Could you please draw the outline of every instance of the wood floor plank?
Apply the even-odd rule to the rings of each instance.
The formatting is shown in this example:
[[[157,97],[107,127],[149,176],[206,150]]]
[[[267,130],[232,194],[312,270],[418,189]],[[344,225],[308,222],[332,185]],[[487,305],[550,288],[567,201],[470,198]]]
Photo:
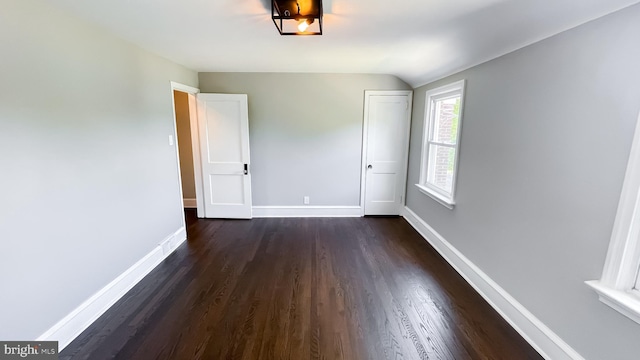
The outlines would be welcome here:
[[[439,255],[403,218],[323,218],[231,220],[197,219],[194,211],[186,210],[188,240],[74,341],[60,355],[60,359],[320,359],[324,360],[413,359],[487,360],[542,359]]]

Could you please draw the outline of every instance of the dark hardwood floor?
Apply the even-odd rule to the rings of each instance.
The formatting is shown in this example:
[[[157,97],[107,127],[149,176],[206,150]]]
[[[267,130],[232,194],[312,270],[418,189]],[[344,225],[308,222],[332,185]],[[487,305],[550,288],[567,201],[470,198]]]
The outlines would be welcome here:
[[[401,218],[338,218],[219,220],[196,219],[193,212],[187,211],[188,240],[62,352],[59,359],[343,359],[352,360],[363,359],[541,359],[534,349],[527,343]]]

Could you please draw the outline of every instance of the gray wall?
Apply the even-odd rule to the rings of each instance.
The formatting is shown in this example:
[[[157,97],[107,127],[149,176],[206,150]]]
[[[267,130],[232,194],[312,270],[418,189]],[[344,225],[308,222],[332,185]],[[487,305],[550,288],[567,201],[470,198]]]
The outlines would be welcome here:
[[[364,90],[398,90],[411,89],[408,85],[393,75],[262,73],[199,73],[200,92],[211,93],[248,93],[253,206],[288,206],[303,205],[303,196],[310,196],[310,205],[343,206],[358,206],[360,199],[360,173],[364,100]]]
[[[587,359],[638,359],[640,352],[640,326],[598,301],[596,294],[582,282],[600,278],[611,233],[633,134],[640,108],[640,6],[636,5],[471,69],[417,89],[414,94],[414,103],[407,199],[408,206],[480,268]],[[467,79],[466,98],[462,128],[458,185],[455,210],[451,211],[419,192],[413,184],[418,183],[424,116],[425,91],[461,79]]]
[[[182,226],[182,219],[175,150],[168,142],[168,136],[174,133],[170,79],[197,87],[197,74],[139,49],[42,3],[29,0],[3,0],[0,15],[0,180],[0,282],[2,286],[0,300],[0,339],[12,340],[34,339],[152,250],[159,242]]]

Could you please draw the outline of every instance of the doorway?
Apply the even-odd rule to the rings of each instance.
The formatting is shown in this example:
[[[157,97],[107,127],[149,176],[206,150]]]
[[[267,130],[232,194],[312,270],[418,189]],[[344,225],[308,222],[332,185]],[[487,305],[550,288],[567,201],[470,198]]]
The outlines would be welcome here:
[[[188,94],[180,91],[174,90],[174,105],[179,162],[181,183],[182,188],[183,206],[186,209],[195,209],[197,204],[196,199],[196,191],[194,169],[190,121],[189,102]]]
[[[252,218],[251,179],[249,152],[248,103],[246,94],[201,94],[198,89],[172,82],[172,98],[174,107],[175,135],[177,144],[178,170],[183,208],[196,208],[198,218],[227,218],[248,219]]]
[[[197,121],[196,94],[199,93],[199,89],[173,82],[171,82],[172,96],[174,112],[174,121],[179,180],[181,191],[183,209],[197,209],[197,217],[203,217],[203,213],[198,203],[202,196],[202,189],[201,172],[199,168],[199,146],[197,132]]]
[[[363,148],[361,196],[363,209],[363,215],[399,215],[404,202],[404,197],[406,185],[409,133],[412,104],[412,91],[365,91],[365,108],[364,117]]]

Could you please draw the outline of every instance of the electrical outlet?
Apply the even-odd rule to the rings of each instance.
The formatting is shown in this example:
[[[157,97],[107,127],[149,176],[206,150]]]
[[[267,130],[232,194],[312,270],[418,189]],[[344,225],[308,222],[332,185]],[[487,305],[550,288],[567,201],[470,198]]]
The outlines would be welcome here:
[[[304,196],[303,201],[304,204],[307,205],[310,203],[310,199],[309,196]]]

